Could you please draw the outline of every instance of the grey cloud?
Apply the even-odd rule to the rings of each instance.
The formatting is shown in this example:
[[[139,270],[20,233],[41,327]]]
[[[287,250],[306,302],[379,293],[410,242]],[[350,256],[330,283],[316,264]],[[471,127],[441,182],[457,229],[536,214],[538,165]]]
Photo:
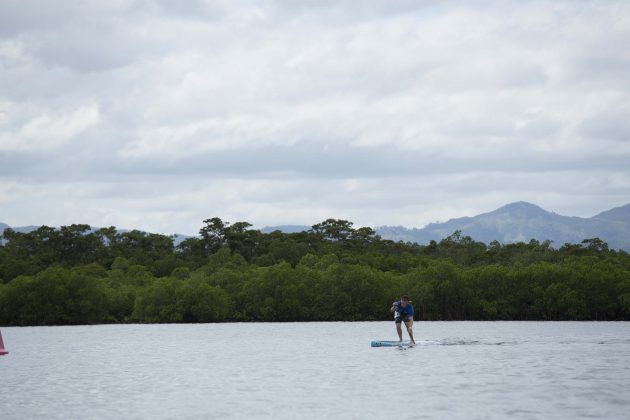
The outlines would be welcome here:
[[[336,24],[364,20],[380,19],[397,15],[424,11],[431,8],[434,13],[449,5],[450,1],[438,2],[431,0],[403,0],[394,2],[385,0],[367,0],[359,2],[342,2],[331,0],[312,0],[304,1],[278,0],[271,3],[271,9],[283,17],[297,17],[307,20],[318,18],[329,23]]]
[[[301,180],[288,177],[282,180],[253,180],[230,178],[207,178],[191,177],[182,179],[147,177],[126,177],[101,183],[85,182],[61,183],[47,182],[42,190],[37,185],[27,184],[13,192],[26,205],[20,214],[9,208],[3,212],[3,219],[14,225],[30,220],[37,220],[42,203],[46,203],[48,223],[65,224],[79,221],[94,225],[111,225],[146,229],[151,231],[195,233],[204,217],[219,216],[229,221],[245,220],[260,226],[270,222],[281,223],[311,224],[329,217],[340,217],[355,221],[359,225],[399,224],[418,227],[430,222],[491,210],[507,202],[520,198],[528,201],[545,202],[550,209],[580,215],[591,215],[604,208],[602,203],[593,200],[602,194],[593,195],[588,189],[594,184],[604,186],[612,180],[604,173],[585,173],[579,172],[555,172],[551,178],[547,173],[532,174],[513,172],[481,172],[433,177],[396,177],[389,179],[351,180],[319,179]],[[628,200],[622,191],[605,194],[606,202],[621,204]],[[6,190],[4,184],[0,184],[0,201]],[[628,183],[630,179],[626,176],[619,180]],[[568,191],[568,196],[557,191]]]
[[[607,112],[591,116],[580,124],[578,129],[579,133],[586,137],[596,139],[607,139],[628,142],[630,142],[630,107],[627,106],[620,109],[615,108]]]
[[[174,179],[191,176],[210,177],[238,177],[244,179],[310,179],[387,178],[405,176],[439,177],[445,175],[490,170],[502,172],[517,171],[527,173],[547,172],[551,174],[562,171],[575,170],[589,171],[606,170],[625,171],[630,153],[615,154],[604,156],[577,156],[538,152],[523,145],[508,143],[496,146],[503,150],[499,152],[491,151],[470,156],[463,155],[453,156],[443,152],[403,151],[388,147],[357,148],[334,144],[324,148],[317,144],[297,144],[293,146],[277,146],[260,149],[207,152],[179,158],[121,159],[113,154],[89,153],[89,148],[82,154],[72,154],[68,148],[68,155],[51,157],[48,153],[26,153],[22,152],[0,153],[0,176],[25,176],[37,179],[53,178],[59,180],[89,179],[97,181],[119,178],[124,175],[132,177],[143,176],[165,177]]]
[[[140,2],[135,7],[140,11],[146,13],[147,10],[153,10],[163,16],[170,18],[176,17],[186,19],[200,19],[213,21],[218,20],[226,16],[229,12],[228,2],[222,1],[191,0],[184,2],[175,2],[167,0],[150,0],[152,1]],[[252,2],[244,2],[240,1],[241,4],[245,3],[256,4]]]
[[[630,75],[628,70],[630,67],[630,52],[624,51],[621,56],[615,51],[615,55],[594,54],[590,56],[576,60],[573,70],[576,78],[586,82],[596,81],[608,85],[620,84],[628,87],[630,84]],[[618,49],[622,50],[628,47],[626,40],[626,44],[620,45]]]
[[[526,121],[522,126],[516,128],[517,133],[528,138],[546,138],[558,133],[562,128],[562,123],[554,119],[544,116],[536,116]]]
[[[586,207],[589,199],[609,201],[628,194],[628,125],[630,6],[618,2],[614,11],[591,2],[523,2],[483,1],[482,7],[459,1],[433,2],[369,0],[364,2],[224,1],[100,1],[26,2],[0,0],[0,141],[8,141],[45,116],[53,127],[56,119],[88,106],[98,109],[98,123],[72,131],[53,146],[31,139],[31,151],[0,144],[0,184],[13,186],[0,199],[4,212],[20,216],[26,206],[35,219],[38,200],[55,200],[46,188],[63,195],[79,182],[82,192],[59,204],[58,218],[81,213],[83,200],[93,204],[93,215],[126,227],[143,220],[137,214],[155,211],[150,223],[162,223],[167,214],[206,216],[208,207],[265,224],[316,221],[322,216],[347,215],[377,223],[396,223],[378,218],[392,213],[388,201],[407,212],[395,216],[401,223],[442,214],[457,216],[458,209],[483,210],[484,200],[494,203],[487,210],[509,201],[524,200]],[[212,184],[221,203],[196,197],[196,191],[213,194],[203,183]],[[570,189],[569,172],[586,180],[579,183],[584,193]],[[426,201],[454,202],[451,206],[427,208]],[[169,185],[168,195],[160,205],[159,185]],[[147,205],[133,198],[147,188]],[[192,203],[187,210],[177,208],[179,201]],[[293,219],[291,212],[304,214],[302,221]],[[556,185],[547,179],[562,177]]]
[[[0,35],[9,36],[37,29],[41,29],[55,27],[67,17],[68,13],[72,13],[77,10],[77,2],[65,2],[62,4],[55,4],[45,1],[40,1],[26,2],[18,0],[1,0],[0,5],[2,13],[0,13]]]
[[[586,163],[583,158],[565,157],[553,155],[543,156],[533,151],[514,148],[508,143],[502,148],[507,150],[501,156],[451,157],[446,154],[424,153],[420,151],[407,151],[393,150],[386,147],[370,148],[361,148],[331,147],[326,150],[313,146],[276,147],[247,151],[216,152],[160,164],[160,160],[140,161],[131,161],[118,167],[121,171],[133,173],[138,171],[151,173],[224,174],[247,176],[273,176],[278,173],[290,176],[300,175],[310,177],[334,178],[355,177],[383,177],[422,174],[428,176],[436,176],[449,173],[459,173],[492,168],[505,171],[518,170],[527,172],[567,170],[572,169],[625,169],[629,156],[594,157]]]
[[[442,130],[443,133],[454,136],[489,137],[497,137],[510,138],[514,133],[516,128],[514,122],[505,120],[484,118],[483,120],[462,120],[449,122]]]
[[[143,54],[143,45],[135,39],[136,35],[122,28],[112,27],[105,23],[104,28],[94,25],[76,30],[70,29],[63,32],[57,32],[49,34],[42,43],[38,45],[36,55],[50,66],[65,66],[81,72],[90,71],[104,71],[126,65],[133,61],[141,58]]]

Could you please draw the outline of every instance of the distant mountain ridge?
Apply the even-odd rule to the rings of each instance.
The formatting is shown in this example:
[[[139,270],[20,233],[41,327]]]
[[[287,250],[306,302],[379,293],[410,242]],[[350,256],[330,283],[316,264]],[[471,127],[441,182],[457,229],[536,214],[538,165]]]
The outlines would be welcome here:
[[[476,240],[488,243],[496,240],[502,243],[526,242],[532,239],[542,240],[551,240],[556,247],[569,243],[579,243],[585,239],[597,237],[608,243],[610,248],[630,250],[630,204],[603,212],[590,218],[564,216],[550,212],[530,203],[524,202],[517,202],[509,204],[491,212],[471,217],[456,218],[443,223],[432,223],[421,229],[385,226],[376,229],[381,236],[389,239],[415,242],[423,244],[433,240],[438,241],[458,230]]]
[[[540,207],[530,203],[521,201],[508,204],[493,211],[472,217],[455,218],[441,223],[432,223],[422,228],[408,228],[401,226],[382,226],[375,228],[378,235],[385,239],[426,244],[432,240],[439,241],[458,230],[462,233],[487,244],[495,240],[502,243],[527,242],[533,238],[540,241],[551,240],[556,248],[566,243],[579,243],[585,239],[597,237],[608,243],[610,248],[630,251],[630,204],[604,211],[590,218],[571,217],[549,212]],[[284,226],[263,228],[268,232],[275,230],[284,230]],[[297,226],[291,226],[291,231],[299,231]],[[308,230],[310,226],[301,226],[302,230]]]
[[[540,241],[551,240],[556,248],[566,243],[579,243],[583,240],[596,237],[608,243],[610,248],[630,251],[630,204],[607,210],[589,218],[565,216],[547,211],[540,207],[530,203],[521,201],[508,204],[493,211],[470,217],[455,218],[442,223],[432,223],[422,228],[408,228],[401,226],[383,226],[375,228],[378,235],[385,239],[426,244],[432,240],[439,241],[458,230],[462,233],[487,244],[495,240],[502,243],[527,242],[533,238]],[[261,228],[262,233],[269,233],[275,230],[291,233],[309,230],[311,226],[301,225],[285,225]],[[12,228],[17,231],[27,232],[38,228],[34,226]],[[190,236],[176,234],[174,240],[176,245]],[[0,234],[9,226],[0,222]]]
[[[301,225],[279,225],[281,226],[263,227],[261,230],[262,233],[270,233],[274,231],[278,230],[284,233],[297,233],[311,229],[311,226]]]
[[[12,227],[4,223],[0,222],[0,234],[1,236],[5,229],[10,228],[17,232],[22,233],[26,233],[31,232],[38,229],[41,226],[34,226],[32,225],[28,226]],[[172,234],[170,235],[173,239],[173,242],[176,247],[178,245],[186,239],[193,237],[191,236],[180,234]],[[130,232],[130,229],[117,229],[117,232],[120,233]],[[99,229],[98,227],[91,227],[91,233]],[[4,239],[0,237],[0,245],[4,244]]]
[[[605,211],[593,217],[593,218],[600,219],[615,221],[626,222],[630,221],[630,204],[618,207]]]

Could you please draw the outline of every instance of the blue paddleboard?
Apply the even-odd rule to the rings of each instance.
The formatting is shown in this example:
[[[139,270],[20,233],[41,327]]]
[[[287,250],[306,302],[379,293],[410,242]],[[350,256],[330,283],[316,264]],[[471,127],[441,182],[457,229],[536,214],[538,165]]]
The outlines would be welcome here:
[[[371,341],[371,347],[395,347],[412,346],[412,345],[409,341],[405,341],[401,342],[399,341],[394,341],[380,340],[378,341]]]

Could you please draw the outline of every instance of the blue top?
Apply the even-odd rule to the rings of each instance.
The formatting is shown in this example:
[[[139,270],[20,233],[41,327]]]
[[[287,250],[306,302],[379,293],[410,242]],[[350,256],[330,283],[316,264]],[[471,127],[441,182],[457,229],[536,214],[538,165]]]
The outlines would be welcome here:
[[[400,301],[397,301],[396,304],[397,308],[396,310],[399,314],[402,317],[414,316],[414,309],[411,303],[408,303],[406,307],[403,308],[403,307]]]

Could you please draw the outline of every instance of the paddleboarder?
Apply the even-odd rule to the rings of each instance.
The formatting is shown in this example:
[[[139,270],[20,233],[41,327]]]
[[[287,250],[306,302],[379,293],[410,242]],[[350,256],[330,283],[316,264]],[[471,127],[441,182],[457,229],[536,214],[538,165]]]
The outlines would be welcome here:
[[[399,337],[399,341],[402,342],[402,330],[401,325],[404,321],[411,343],[415,344],[412,327],[413,327],[413,322],[414,310],[408,295],[403,295],[399,301],[393,302],[390,312],[394,312],[394,318],[396,325],[397,332]]]

